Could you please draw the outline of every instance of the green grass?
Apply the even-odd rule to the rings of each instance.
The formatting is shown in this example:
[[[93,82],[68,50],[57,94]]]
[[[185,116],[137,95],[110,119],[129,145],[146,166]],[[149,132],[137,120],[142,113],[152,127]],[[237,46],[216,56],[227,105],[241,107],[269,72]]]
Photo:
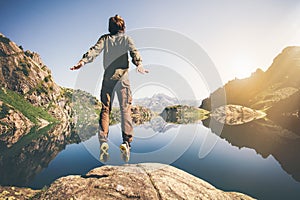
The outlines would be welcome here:
[[[15,92],[8,89],[2,88],[0,90],[0,99],[5,103],[10,105],[15,109],[19,111],[25,116],[32,122],[35,124],[39,124],[39,120],[37,119],[41,118],[51,123],[54,123],[58,121],[43,109],[44,108],[34,106],[25,100],[23,96]]]

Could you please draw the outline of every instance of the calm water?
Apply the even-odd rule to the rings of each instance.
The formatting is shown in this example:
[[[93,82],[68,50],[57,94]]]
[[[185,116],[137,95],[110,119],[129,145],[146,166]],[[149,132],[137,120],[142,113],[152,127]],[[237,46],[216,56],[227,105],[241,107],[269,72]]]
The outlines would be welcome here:
[[[208,121],[198,124],[182,125],[168,124],[157,118],[156,121],[135,127],[135,139],[132,145],[132,155],[130,163],[149,162],[157,162],[170,164],[209,182],[218,188],[227,191],[238,191],[252,196],[259,199],[300,199],[300,171],[299,164],[300,140],[298,135],[274,124],[270,122],[260,121],[237,126],[224,126],[221,136],[216,135],[212,130],[205,127]],[[104,165],[98,161],[99,155],[99,144],[97,134],[84,132],[78,134],[86,141],[77,143],[79,137],[64,136],[59,138],[43,133],[40,137],[32,138],[32,142],[21,141],[10,149],[6,149],[3,144],[1,145],[0,180],[1,185],[7,185],[28,186],[34,188],[41,188],[59,177],[72,174],[83,174],[96,167]],[[121,142],[120,125],[113,125],[110,130],[109,140],[110,148],[110,161],[106,164],[115,165],[125,164],[120,157],[118,146]]]

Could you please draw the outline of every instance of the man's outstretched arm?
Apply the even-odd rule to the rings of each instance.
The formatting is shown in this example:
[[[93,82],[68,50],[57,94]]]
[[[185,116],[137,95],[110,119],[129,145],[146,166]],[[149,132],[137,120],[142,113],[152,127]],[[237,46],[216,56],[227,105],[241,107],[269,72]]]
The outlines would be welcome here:
[[[74,66],[69,69],[74,70],[75,70],[79,69],[87,63],[89,63],[93,61],[102,51],[104,46],[104,39],[105,35],[103,36],[101,36],[95,45],[90,48],[83,56],[81,60]]]
[[[136,48],[133,41],[129,36],[128,38],[128,44],[130,55],[132,59],[132,63],[137,66],[137,72],[141,73],[142,74],[149,73],[149,71],[145,69],[144,68],[142,63],[142,59],[140,55],[138,50]]]

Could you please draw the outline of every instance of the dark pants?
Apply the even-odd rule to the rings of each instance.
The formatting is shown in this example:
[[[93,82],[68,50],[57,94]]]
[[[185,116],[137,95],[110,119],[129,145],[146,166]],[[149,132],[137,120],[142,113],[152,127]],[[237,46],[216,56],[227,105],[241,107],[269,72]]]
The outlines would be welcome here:
[[[130,84],[129,82],[128,75],[127,73],[118,80],[113,80],[104,76],[102,84],[101,97],[102,109],[101,109],[99,125],[100,125],[99,138],[100,142],[106,142],[107,140],[109,129],[109,117],[111,110],[115,92],[117,93],[118,100],[120,105],[121,121],[121,125],[123,141],[132,142],[133,136],[133,128],[131,114],[131,110],[132,96],[130,88]]]

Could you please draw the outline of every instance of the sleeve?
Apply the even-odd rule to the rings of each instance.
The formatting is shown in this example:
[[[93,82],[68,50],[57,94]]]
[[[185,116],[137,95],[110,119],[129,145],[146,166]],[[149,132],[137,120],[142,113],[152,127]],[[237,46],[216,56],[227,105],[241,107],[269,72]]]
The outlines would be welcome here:
[[[142,64],[142,59],[139,52],[136,48],[132,39],[133,38],[128,37],[128,46],[131,58],[132,58],[132,63],[137,66],[141,64]]]
[[[105,36],[106,35],[102,36],[98,39],[97,43],[88,50],[83,56],[81,60],[85,63],[89,63],[93,61],[102,51],[104,47],[104,42]]]

